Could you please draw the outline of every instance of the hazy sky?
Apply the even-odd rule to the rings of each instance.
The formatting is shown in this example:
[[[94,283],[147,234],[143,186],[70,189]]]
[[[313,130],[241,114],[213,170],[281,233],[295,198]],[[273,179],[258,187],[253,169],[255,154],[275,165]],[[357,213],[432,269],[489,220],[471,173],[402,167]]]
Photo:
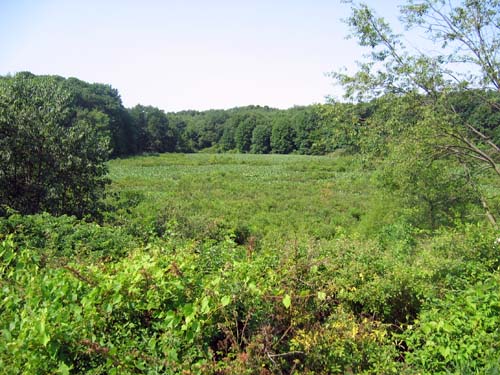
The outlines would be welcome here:
[[[36,74],[55,74],[67,77],[73,76],[89,82],[108,83],[119,90],[125,106],[130,107],[138,103],[157,106],[167,111],[190,109],[228,108],[252,104],[267,105],[280,108],[324,102],[326,95],[339,93],[325,73],[345,67],[354,69],[354,61],[360,58],[362,53],[353,40],[345,40],[348,28],[339,20],[349,14],[349,8],[338,0],[219,0],[207,1],[141,0],[137,1],[99,0],[76,1],[68,0],[0,0],[0,75],[22,71],[30,71]],[[368,1],[389,16],[397,12],[397,1]]]

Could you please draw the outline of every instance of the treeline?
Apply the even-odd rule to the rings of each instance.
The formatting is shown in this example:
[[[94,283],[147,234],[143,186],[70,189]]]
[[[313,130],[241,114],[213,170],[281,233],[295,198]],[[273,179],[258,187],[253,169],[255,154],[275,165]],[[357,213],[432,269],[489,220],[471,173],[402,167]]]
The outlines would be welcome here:
[[[366,103],[351,104],[347,103],[334,103],[295,107],[284,110],[258,106],[249,106],[223,110],[167,112],[152,106],[137,105],[132,108],[125,108],[117,90],[106,84],[85,82],[76,78],[65,78],[58,76],[35,76],[27,71],[15,75],[33,80],[52,80],[72,94],[72,106],[74,111],[99,113],[98,128],[110,139],[109,146],[111,158],[147,153],[182,152],[189,153],[207,150],[213,152],[232,152],[265,154],[269,153],[284,154],[294,153],[312,155],[323,155],[341,148],[350,152],[366,151],[380,153],[391,137],[418,121],[419,98],[414,96],[385,96]],[[489,105],[484,96],[488,96],[490,101],[499,101],[499,94],[495,92],[483,92],[465,91],[451,95],[455,110],[463,120],[482,130],[496,141],[500,140],[500,115],[497,107]],[[5,80],[13,77],[1,77]]]
[[[304,107],[295,107],[285,110],[280,110],[267,107],[251,106],[236,108],[227,110],[189,111],[170,113],[166,115],[175,128],[179,129],[178,147],[181,152],[196,152],[208,149],[217,152],[232,152],[265,154],[270,153],[285,154],[294,152],[304,154],[323,154],[333,147],[326,146],[324,132],[328,126],[321,115],[324,106],[316,105]]]
[[[130,129],[128,145],[132,145],[131,153],[158,152],[198,152],[202,151],[265,154],[285,154],[324,155],[340,149],[350,152],[366,152],[378,154],[397,135],[419,120],[418,112],[426,98],[412,95],[403,96],[387,95],[366,103],[335,103],[298,106],[284,110],[258,106],[240,107],[226,110],[186,111],[167,113],[155,107],[138,105],[127,110],[129,123],[123,128]],[[466,91],[452,94],[449,99],[461,120],[472,125],[491,137],[496,144],[500,139],[500,113],[497,107],[489,104],[493,101],[499,102],[500,96],[497,92],[485,92]],[[125,146],[118,150],[127,150]],[[486,95],[489,99],[483,100]]]
[[[329,110],[330,105],[318,105],[280,110],[267,107],[251,106],[222,110],[196,111],[192,110],[168,113],[154,106],[137,105],[132,108],[125,108],[117,90],[106,84],[85,82],[76,78],[65,78],[58,76],[36,76],[28,72],[18,73],[15,77],[36,80],[53,80],[74,95],[72,105],[75,111],[83,110],[96,111],[102,115],[100,128],[110,136],[110,158],[147,153],[180,152],[190,153],[210,149],[215,152],[278,153],[325,154],[342,145],[332,143],[331,131],[332,121],[324,116]],[[13,77],[1,77],[7,79]]]

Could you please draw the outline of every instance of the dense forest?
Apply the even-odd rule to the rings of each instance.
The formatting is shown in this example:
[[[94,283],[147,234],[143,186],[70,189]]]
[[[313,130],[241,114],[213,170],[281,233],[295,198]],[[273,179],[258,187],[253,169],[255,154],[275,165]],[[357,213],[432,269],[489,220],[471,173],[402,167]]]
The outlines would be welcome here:
[[[264,154],[272,153],[281,154],[325,155],[339,149],[351,152],[375,152],[380,145],[368,145],[367,136],[377,137],[380,144],[390,142],[388,131],[401,133],[402,129],[392,126],[378,130],[378,134],[373,134],[375,130],[370,125],[376,123],[399,122],[408,127],[417,120],[414,116],[419,105],[427,98],[423,95],[418,96],[387,94],[372,100],[357,103],[333,102],[326,104],[318,104],[281,110],[267,107],[251,106],[222,110],[168,112],[152,106],[137,105],[132,108],[124,108],[118,91],[107,84],[88,83],[75,78],[65,78],[57,76],[36,76],[26,71],[15,75],[0,77],[5,86],[19,87],[25,86],[35,86],[40,90],[57,89],[69,97],[66,108],[76,116],[91,113],[97,130],[104,137],[109,137],[109,157],[113,158],[148,153],[183,152],[230,152]],[[467,122],[481,130],[496,143],[500,140],[497,128],[499,116],[495,103],[499,100],[499,92],[492,90],[468,90],[449,93],[448,99],[462,122]],[[47,97],[39,100],[55,100]]]
[[[286,109],[252,106],[221,110],[169,112],[143,104],[125,109],[117,90],[107,84],[85,82],[78,79],[24,72],[0,77],[0,370],[8,374],[497,374],[500,370],[500,245],[497,218],[500,213],[500,63],[498,59],[499,1],[464,1],[458,5],[432,0],[400,7],[406,27],[424,28],[430,41],[441,47],[438,55],[411,53],[386,22],[366,6],[349,0],[353,14],[346,21],[356,39],[371,51],[354,76],[339,71],[331,76],[344,87],[347,100]],[[475,69],[456,69],[458,63]]]
[[[361,126],[374,113],[378,103],[390,101],[389,97],[355,105],[342,103],[322,104],[280,110],[267,107],[251,106],[226,110],[188,111],[169,113],[155,107],[139,105],[132,108],[125,108],[122,104],[118,91],[109,85],[84,82],[75,78],[65,78],[57,76],[36,76],[25,71],[14,76],[0,77],[6,85],[35,85],[41,89],[55,87],[66,93],[69,97],[67,109],[76,115],[91,112],[94,116],[95,125],[105,138],[109,136],[110,158],[123,157],[145,153],[182,152],[233,152],[262,154],[273,153],[284,154],[293,153],[315,155],[323,155],[340,148],[359,149]],[[464,98],[457,97],[457,102],[462,101],[460,111],[467,117],[475,117],[480,110],[476,104]],[[488,117],[483,122],[488,123]],[[487,117],[490,113],[482,114]]]

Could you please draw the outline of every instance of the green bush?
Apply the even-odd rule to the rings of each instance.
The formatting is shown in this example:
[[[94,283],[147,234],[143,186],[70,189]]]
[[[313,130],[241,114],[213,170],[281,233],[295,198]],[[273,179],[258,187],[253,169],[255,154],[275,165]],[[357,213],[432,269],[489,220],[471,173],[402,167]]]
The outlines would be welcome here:
[[[6,373],[157,374],[332,374],[353,373],[370,374],[454,372],[494,373],[498,318],[498,255],[497,232],[485,224],[453,222],[434,230],[418,228],[408,216],[398,216],[398,200],[391,205],[369,202],[376,187],[369,185],[371,171],[362,169],[351,157],[322,158],[242,155],[195,155],[143,157],[111,162],[114,194],[108,202],[113,208],[99,225],[67,216],[55,217],[48,214],[25,216],[11,213],[0,220],[0,366]],[[390,210],[377,223],[377,215]]]
[[[436,300],[426,305],[415,324],[409,327],[402,337],[409,349],[406,355],[406,362],[410,367],[420,373],[431,374],[448,374],[452,373],[461,374],[497,374],[500,368],[500,278],[497,274],[493,274],[482,281],[472,285],[461,291],[450,292],[441,300]]]
[[[44,213],[45,214],[29,215],[14,214],[0,219],[0,239],[4,236],[11,234],[17,246],[35,251],[46,261],[56,261],[60,258],[70,258],[75,257],[82,260],[89,259],[121,259],[136,242],[133,238],[118,227],[102,226],[96,223],[83,221],[71,216],[64,215],[57,217]]]

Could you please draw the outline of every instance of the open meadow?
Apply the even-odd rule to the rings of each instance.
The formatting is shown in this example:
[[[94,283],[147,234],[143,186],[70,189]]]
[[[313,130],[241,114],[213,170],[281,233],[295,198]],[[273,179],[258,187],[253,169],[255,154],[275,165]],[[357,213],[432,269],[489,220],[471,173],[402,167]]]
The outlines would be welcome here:
[[[344,231],[355,227],[366,210],[370,192],[370,172],[362,170],[359,160],[352,157],[334,157],[287,155],[199,154],[164,154],[110,161],[110,176],[113,182],[110,190],[136,201],[132,216],[138,216],[143,221],[149,221],[160,234],[173,225],[187,237],[206,237],[207,232],[219,229],[235,232],[243,243],[250,238],[271,240],[281,238],[285,240],[310,239],[332,239],[337,231]]]

